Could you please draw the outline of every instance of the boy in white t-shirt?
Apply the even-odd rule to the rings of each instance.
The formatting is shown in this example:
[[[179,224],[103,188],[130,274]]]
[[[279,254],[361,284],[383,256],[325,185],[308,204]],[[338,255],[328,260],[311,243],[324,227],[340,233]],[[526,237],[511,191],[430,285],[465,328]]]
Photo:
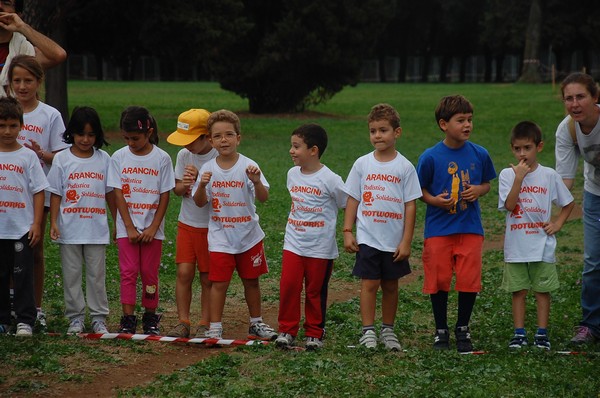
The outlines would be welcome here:
[[[368,348],[375,348],[377,344],[377,337],[374,326],[377,292],[381,286],[382,292],[382,322],[379,340],[387,350],[399,351],[401,347],[394,331],[394,325],[398,300],[398,280],[411,272],[408,260],[410,255],[416,215],[416,201],[422,194],[415,168],[407,159],[396,150],[395,145],[402,132],[399,113],[389,104],[379,104],[374,106],[368,116],[368,122],[371,144],[375,147],[374,151],[357,159],[346,180],[345,189],[349,196],[346,208],[344,222],[344,247],[348,253],[357,253],[353,274],[361,278],[361,288],[360,299],[361,303],[362,335],[358,343]],[[351,234],[356,221],[356,238]]]
[[[538,328],[534,338],[535,346],[549,351],[550,345],[547,331],[550,307],[550,292],[560,287],[555,262],[556,234],[562,227],[574,207],[573,197],[556,171],[550,168],[540,165],[537,160],[537,153],[542,151],[543,145],[541,129],[534,123],[525,121],[517,124],[511,132],[511,149],[518,163],[502,170],[499,177],[499,210],[507,211],[504,250],[505,264],[502,287],[512,294],[512,308],[515,331],[508,348],[518,349],[528,344],[525,327],[526,298],[529,289],[534,291],[536,299]],[[551,217],[552,203],[562,208],[559,214],[553,222]]]
[[[15,98],[0,98],[0,128],[2,135],[0,142],[0,179],[2,183],[0,190],[0,259],[0,333],[7,333],[11,323],[11,316],[9,286],[12,277],[14,293],[14,307],[16,318],[16,336],[31,336],[36,317],[36,308],[34,294],[34,257],[33,247],[41,240],[43,233],[41,227],[44,208],[44,191],[49,185],[35,153],[17,143],[17,137],[23,125],[23,111]]]
[[[328,285],[333,267],[333,260],[338,257],[338,251],[335,233],[338,209],[345,207],[347,196],[343,190],[343,179],[321,163],[320,159],[327,146],[327,135],[325,130],[317,124],[305,124],[293,131],[291,138],[291,147],[289,152],[295,165],[287,173],[287,186],[292,202],[285,233],[280,284],[279,327],[279,335],[275,342],[278,347],[288,348],[293,345],[298,332],[301,315],[301,297],[303,286],[305,286],[305,349],[318,349],[322,347],[325,330]]]
[[[236,114],[227,110],[221,110],[211,114],[207,122],[207,127],[213,147],[218,151],[219,155],[201,167],[199,185],[193,197],[196,204],[201,207],[210,202],[208,234],[210,261],[209,279],[212,283],[210,299],[210,327],[206,337],[220,339],[223,331],[222,317],[228,286],[236,268],[243,283],[245,296],[250,316],[249,339],[273,340],[278,336],[271,327],[263,322],[261,311],[261,295],[259,283],[259,276],[268,272],[268,268],[263,246],[264,233],[258,222],[259,218],[256,212],[255,198],[264,203],[268,198],[269,184],[254,161],[237,152],[241,137],[240,120]]]
[[[210,321],[209,306],[211,283],[208,278],[209,267],[208,236],[208,207],[200,208],[194,202],[192,192],[197,186],[198,171],[206,162],[216,157],[218,153],[212,146],[209,140],[206,122],[211,113],[206,110],[202,109],[191,109],[180,114],[177,123],[177,130],[168,136],[167,141],[174,145],[185,146],[178,152],[175,167],[175,177],[176,185],[173,192],[182,198],[178,222],[178,229],[176,243],[176,253],[177,275],[175,292],[179,322],[167,335],[173,337],[189,338],[190,334],[190,310],[192,295],[192,285],[197,267],[200,276],[200,282],[202,287],[200,300],[201,306],[201,318],[197,327],[195,337],[204,338]]]

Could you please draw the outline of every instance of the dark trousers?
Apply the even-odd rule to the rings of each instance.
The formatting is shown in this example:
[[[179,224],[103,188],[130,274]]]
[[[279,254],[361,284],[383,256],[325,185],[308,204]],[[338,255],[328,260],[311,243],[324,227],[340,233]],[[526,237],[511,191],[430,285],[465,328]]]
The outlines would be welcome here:
[[[16,322],[28,324],[33,327],[36,319],[36,310],[34,292],[34,281],[33,270],[34,266],[33,249],[29,245],[29,240],[27,234],[17,240],[0,239],[0,324],[11,324],[10,303],[10,282],[12,278],[14,293],[14,310],[16,314]]]

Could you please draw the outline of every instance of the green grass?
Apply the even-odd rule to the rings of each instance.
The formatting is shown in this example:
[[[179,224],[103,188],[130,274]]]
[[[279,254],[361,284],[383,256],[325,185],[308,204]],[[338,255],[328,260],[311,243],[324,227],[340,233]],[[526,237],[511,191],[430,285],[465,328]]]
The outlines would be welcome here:
[[[551,323],[552,353],[542,353],[532,349],[516,354],[507,352],[506,346],[511,334],[510,296],[499,289],[503,262],[501,249],[488,251],[484,257],[484,288],[475,307],[472,323],[474,343],[489,354],[477,356],[460,356],[453,351],[441,353],[430,350],[433,325],[428,297],[420,293],[422,278],[401,289],[397,323],[405,352],[398,354],[347,348],[357,343],[360,322],[358,298],[333,305],[328,313],[326,349],[317,353],[282,352],[270,347],[240,348],[211,358],[167,376],[161,376],[149,386],[121,392],[133,396],[310,396],[553,396],[596,396],[600,390],[597,374],[597,346],[586,356],[564,356],[554,352],[564,348],[580,315],[579,301],[582,254],[582,222],[576,219],[567,223],[559,235],[558,254],[562,287],[553,297]],[[286,171],[292,166],[288,153],[291,131],[306,121],[320,123],[328,131],[330,142],[322,161],[345,179],[355,158],[372,150],[368,137],[366,117],[372,105],[386,101],[397,108],[402,118],[403,134],[396,147],[415,165],[421,152],[443,138],[434,120],[434,109],[441,96],[459,93],[470,99],[475,107],[472,141],[488,148],[498,172],[514,161],[508,143],[510,129],[520,120],[532,120],[540,125],[545,136],[545,147],[539,158],[542,164],[554,167],[554,131],[564,112],[556,92],[548,85],[504,85],[363,84],[346,89],[329,102],[301,115],[254,116],[248,114],[246,102],[210,83],[139,83],[74,81],[69,83],[70,106],[89,105],[97,108],[107,130],[116,133],[121,109],[134,104],[147,106],[157,119],[161,133],[161,146],[174,157],[179,149],[166,143],[166,135],[175,129],[177,114],[191,108],[230,109],[240,113],[242,122],[241,152],[258,162],[271,186],[269,201],[257,206],[266,235],[265,246],[271,272],[261,280],[264,301],[277,302],[282,242],[289,202],[285,186]],[[16,371],[23,379],[8,390],[25,394],[39,393],[47,387],[35,381],[34,375],[57,377],[64,372],[64,359],[76,353],[106,366],[122,363],[122,357],[136,350],[151,350],[151,345],[129,342],[88,345],[72,339],[59,339],[40,336],[26,342],[9,337],[0,337],[0,359],[7,363],[23,358],[17,370],[0,370],[0,389]],[[46,306],[51,330],[66,331],[57,245],[47,243]],[[161,271],[161,304],[173,308],[175,279],[174,248],[179,198],[172,195],[166,219],[166,232]],[[494,180],[491,192],[480,201],[488,241],[499,240],[503,234],[504,217],[497,209],[497,184]],[[120,313],[116,248],[108,248],[107,279],[112,325],[116,324]],[[336,263],[332,284],[349,280],[354,257],[342,252]],[[418,267],[422,244],[422,229],[425,205],[418,203],[417,231],[413,245],[413,263]],[[535,307],[532,298],[528,302],[527,324],[530,331],[535,323]],[[119,134],[111,134],[109,153],[122,146]],[[450,293],[450,322],[454,322],[456,295]],[[237,281],[232,284],[231,295],[241,296],[241,289]],[[64,382],[77,381],[77,372],[67,372]],[[581,196],[581,182],[578,178],[575,192],[578,203]]]

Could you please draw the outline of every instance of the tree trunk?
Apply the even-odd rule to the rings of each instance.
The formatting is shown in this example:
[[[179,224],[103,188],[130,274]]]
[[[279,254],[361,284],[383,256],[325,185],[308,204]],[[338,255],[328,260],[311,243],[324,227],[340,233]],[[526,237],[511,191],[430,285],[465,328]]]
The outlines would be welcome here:
[[[532,0],[529,17],[526,38],[523,62],[523,67],[519,82],[526,83],[541,83],[542,79],[540,73],[540,62],[539,58],[542,26],[542,15],[541,0]]]
[[[46,71],[45,88],[45,102],[58,110],[61,114],[64,122],[67,124],[69,117],[67,81],[67,63],[65,62]],[[65,18],[59,18],[59,22],[51,28],[49,36],[51,38],[64,48],[64,44],[66,41],[66,27],[63,22]]]

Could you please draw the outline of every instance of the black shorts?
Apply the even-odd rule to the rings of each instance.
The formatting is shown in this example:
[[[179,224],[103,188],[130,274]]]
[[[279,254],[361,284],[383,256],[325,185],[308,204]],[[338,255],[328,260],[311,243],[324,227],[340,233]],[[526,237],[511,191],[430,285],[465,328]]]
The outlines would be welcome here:
[[[398,262],[393,261],[394,252],[384,252],[364,244],[360,244],[352,274],[363,279],[376,280],[392,280],[400,278],[411,273],[408,258]]]

